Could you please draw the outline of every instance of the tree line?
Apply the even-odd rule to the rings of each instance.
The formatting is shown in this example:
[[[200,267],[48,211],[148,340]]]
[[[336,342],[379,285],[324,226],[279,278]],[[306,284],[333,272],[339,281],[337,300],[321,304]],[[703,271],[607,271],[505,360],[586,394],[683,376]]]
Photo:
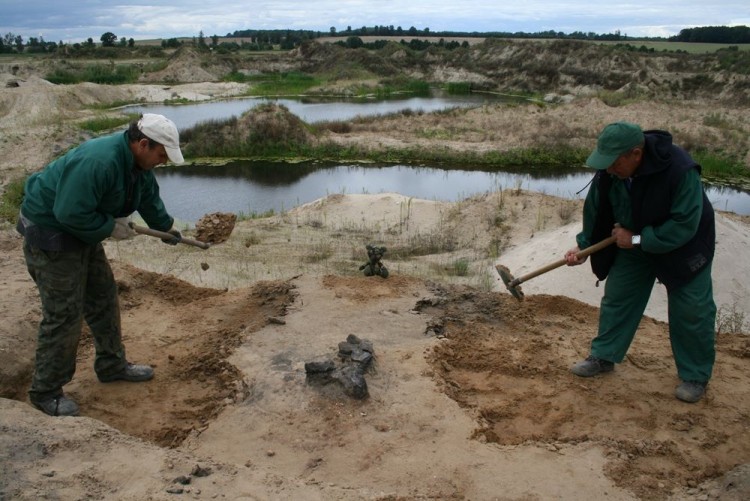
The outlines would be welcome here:
[[[214,49],[221,51],[250,50],[290,50],[306,41],[324,37],[334,36],[347,37],[343,45],[350,47],[364,46],[369,48],[367,44],[361,43],[360,37],[370,37],[374,36],[416,38],[422,37],[435,38],[510,38],[533,39],[563,39],[624,42],[633,41],[665,40],[681,42],[737,44],[750,43],[750,28],[746,26],[713,26],[682,29],[678,35],[669,38],[657,37],[630,37],[618,31],[602,34],[578,31],[567,33],[551,30],[536,32],[505,32],[501,31],[479,32],[449,31],[431,31],[429,27],[418,29],[413,26],[405,29],[400,26],[375,25],[371,27],[364,26],[357,28],[347,27],[342,31],[333,26],[327,31],[278,29],[268,30],[239,30],[226,34],[223,38],[239,40],[219,42],[219,35],[206,37],[202,31],[197,38],[192,37],[192,44],[198,47]],[[44,41],[43,37],[30,37],[26,41],[21,35],[10,33],[0,36],[0,53],[54,53],[61,49],[68,55],[79,53],[88,54],[96,48],[135,48],[136,44],[134,38],[117,37],[113,32],[106,32],[99,37],[100,44],[95,44],[93,37],[82,43],[68,44]],[[170,38],[161,41],[161,48],[175,48],[185,44],[184,39]]]
[[[744,25],[731,27],[723,26],[713,26],[682,29],[678,35],[669,38],[670,41],[701,43],[743,44],[750,43],[750,27]]]

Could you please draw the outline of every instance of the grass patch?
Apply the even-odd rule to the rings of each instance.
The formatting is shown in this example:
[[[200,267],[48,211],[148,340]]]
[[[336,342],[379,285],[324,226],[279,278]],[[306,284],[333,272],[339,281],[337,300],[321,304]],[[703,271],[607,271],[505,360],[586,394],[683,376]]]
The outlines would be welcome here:
[[[501,170],[521,168],[531,168],[535,170],[550,170],[561,169],[570,170],[570,166],[579,166],[583,165],[589,153],[588,149],[577,148],[566,145],[558,145],[546,147],[521,148],[504,151],[457,151],[446,148],[402,148],[368,149],[353,145],[342,146],[334,143],[325,143],[316,145],[301,145],[297,148],[290,149],[285,152],[288,158],[304,158],[325,161],[368,161],[380,163],[393,163],[430,164],[464,169],[468,167],[483,170]]]
[[[107,111],[112,109],[117,108],[128,106],[134,104],[132,101],[117,100],[119,101],[115,101],[107,103],[95,103],[86,107],[89,109],[96,110],[100,110]],[[142,103],[146,102],[145,98],[141,98],[138,102]]]
[[[328,241],[324,241],[322,242],[317,242],[312,245],[308,254],[305,255],[303,259],[307,263],[316,263],[328,260],[333,254],[333,248],[332,244]]]
[[[468,276],[469,272],[469,260],[465,258],[459,258],[452,262],[447,270],[449,276],[459,276],[463,277]]]
[[[262,212],[252,211],[248,213],[241,211],[237,214],[237,221],[250,220],[260,219],[272,217],[276,214],[274,209],[270,209]]]
[[[466,95],[471,94],[472,88],[471,83],[465,82],[456,82],[454,83],[449,83],[445,86],[445,90],[448,94],[455,95]]]
[[[707,177],[722,178],[735,178],[746,179],[750,176],[750,172],[743,162],[724,154],[700,150],[691,152],[692,157],[702,166],[702,175]]]
[[[451,235],[445,232],[437,232],[425,234],[418,233],[409,237],[405,243],[389,246],[388,251],[389,258],[395,260],[402,260],[416,256],[423,256],[447,252],[451,252],[457,249],[457,243],[455,238]]]
[[[141,73],[141,68],[134,65],[92,64],[80,69],[63,69],[59,68],[46,75],[45,79],[55,84],[72,84],[84,82],[89,82],[101,84],[121,84],[136,83]]]
[[[251,83],[255,83],[251,89],[251,94],[261,96],[297,95],[305,93],[308,89],[320,85],[322,81],[312,76],[298,72],[291,72],[271,75],[254,76],[245,76],[240,80],[239,74],[233,74],[232,81],[238,81]]]
[[[7,184],[5,190],[0,198],[0,219],[9,222],[14,225],[17,223],[21,204],[23,200],[24,192],[24,188],[27,176],[23,176],[12,180]]]
[[[129,115],[116,117],[102,116],[79,123],[79,127],[84,130],[90,131],[96,133],[109,130],[129,123],[139,117],[139,114],[127,114]]]

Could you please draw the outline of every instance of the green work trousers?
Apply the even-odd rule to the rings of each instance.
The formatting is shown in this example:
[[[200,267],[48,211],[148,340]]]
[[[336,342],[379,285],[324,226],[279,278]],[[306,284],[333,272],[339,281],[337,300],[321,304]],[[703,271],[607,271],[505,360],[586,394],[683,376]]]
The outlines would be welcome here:
[[[24,251],[28,270],[39,291],[42,305],[42,319],[39,326],[34,375],[29,393],[32,402],[60,395],[64,385],[71,381],[75,372],[77,351],[82,327],[82,320],[85,319],[92,333],[96,352],[94,368],[98,375],[107,376],[121,371],[126,365],[125,351],[121,339],[120,315],[116,283],[101,243],[69,251],[45,251],[25,242]]]
[[[598,335],[592,340],[591,353],[594,357],[617,363],[623,360],[638,328],[656,279],[653,266],[640,248],[620,249],[606,281],[604,295],[601,302]],[[711,273],[711,262],[691,280],[691,282],[668,293],[668,315],[670,342],[679,378],[685,381],[708,382],[711,377],[715,358],[715,330],[716,308],[713,297]]]

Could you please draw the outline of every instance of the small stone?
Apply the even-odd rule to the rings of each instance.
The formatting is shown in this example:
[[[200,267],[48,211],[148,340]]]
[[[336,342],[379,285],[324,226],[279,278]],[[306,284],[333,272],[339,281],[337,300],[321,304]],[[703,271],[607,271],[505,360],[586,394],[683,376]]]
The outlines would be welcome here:
[[[191,477],[182,475],[178,477],[173,480],[173,483],[184,485],[188,485],[191,481]]]
[[[174,486],[176,487],[170,487],[166,489],[166,492],[172,494],[180,494],[184,493],[184,489],[182,487],[178,487]]]
[[[202,270],[205,271],[209,269],[209,264],[205,262],[202,262],[200,265]]]
[[[191,475],[197,477],[206,477],[210,475],[211,473],[211,469],[202,467],[199,465],[195,465],[191,471]]]
[[[276,455],[275,451],[271,450],[267,450],[266,452],[266,456],[271,457],[275,456]]]
[[[355,348],[351,342],[350,344],[347,340],[347,342],[341,342],[338,344],[339,354],[345,356],[351,354],[352,352]]]

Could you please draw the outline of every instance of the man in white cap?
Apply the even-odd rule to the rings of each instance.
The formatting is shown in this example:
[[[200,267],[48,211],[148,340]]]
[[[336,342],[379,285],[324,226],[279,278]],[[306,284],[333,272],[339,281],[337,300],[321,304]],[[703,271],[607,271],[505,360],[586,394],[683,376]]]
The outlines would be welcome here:
[[[121,380],[135,382],[150,380],[154,374],[151,366],[128,363],[122,342],[117,287],[101,242],[107,238],[128,239],[136,235],[126,219],[136,210],[150,228],[171,233],[174,237],[164,242],[173,245],[180,241],[181,234],[172,228],[174,220],[167,212],[159,194],[159,188],[152,169],[170,160],[175,163],[184,163],[179,144],[179,133],[174,123],[162,115],[145,114],[125,131],[87,141],[58,158],[28,178],[17,229],[25,236],[24,253],[28,270],[39,290],[42,306],[34,373],[29,395],[32,404],[49,415],[79,415],[78,404],[63,394],[63,386],[73,378],[82,323],[85,319],[93,335],[96,352],[94,368],[101,383]]]

